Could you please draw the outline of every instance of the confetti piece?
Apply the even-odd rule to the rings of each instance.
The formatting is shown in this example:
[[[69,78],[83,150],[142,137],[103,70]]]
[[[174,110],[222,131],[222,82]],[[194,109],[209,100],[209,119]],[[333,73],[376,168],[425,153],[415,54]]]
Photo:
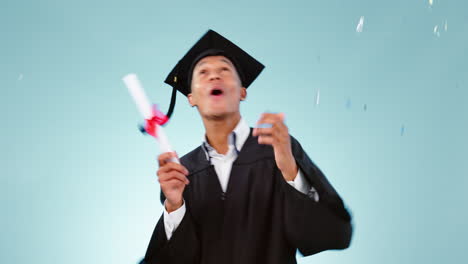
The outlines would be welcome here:
[[[445,20],[444,29],[446,33],[448,28],[447,21],[447,20]]]
[[[23,78],[23,74],[20,74],[18,78],[18,81],[21,81]]]
[[[405,126],[403,125],[401,126],[400,135],[403,136],[405,131]]]
[[[440,33],[439,30],[438,25],[436,25],[433,30],[434,34],[438,37],[440,37]]]
[[[317,90],[316,97],[316,103],[315,101],[316,105],[319,105],[320,97],[320,90]]]
[[[429,0],[429,5],[432,6],[433,4],[433,0]]]
[[[318,62],[319,64],[321,60],[321,57],[319,56],[316,57]]]
[[[263,123],[259,124],[255,127],[258,128],[271,128],[272,126],[272,124],[268,123]]]
[[[364,20],[364,16],[361,16],[359,20],[358,24],[356,28],[356,32],[358,33],[362,33],[363,29]]]
[[[350,98],[348,98],[346,104],[346,108],[349,109],[351,108],[351,102]]]
[[[367,111],[367,104],[364,104],[364,108],[363,106],[364,111]]]

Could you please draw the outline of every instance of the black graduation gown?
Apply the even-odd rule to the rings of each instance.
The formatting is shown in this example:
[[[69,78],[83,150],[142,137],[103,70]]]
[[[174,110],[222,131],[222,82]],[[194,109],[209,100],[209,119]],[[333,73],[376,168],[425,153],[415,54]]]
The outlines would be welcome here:
[[[297,140],[291,137],[292,150],[297,164],[310,184],[315,188],[319,195],[318,202],[297,190],[286,182],[276,164],[272,146],[258,144],[257,137],[252,137],[252,129],[249,136],[233,164],[226,192],[223,192],[214,168],[209,162],[203,149],[199,147],[181,158],[181,162],[189,171],[190,184],[186,186],[183,195],[187,210],[179,226],[168,242],[165,231],[163,215],[158,222],[150,241],[145,257],[141,262],[151,264],[157,263],[218,264],[257,264],[261,263],[276,264],[296,263],[296,249],[306,256],[330,249],[343,249],[349,246],[352,233],[351,218],[344,206],[342,200],[321,172],[306,154]],[[161,203],[166,199],[161,194]]]

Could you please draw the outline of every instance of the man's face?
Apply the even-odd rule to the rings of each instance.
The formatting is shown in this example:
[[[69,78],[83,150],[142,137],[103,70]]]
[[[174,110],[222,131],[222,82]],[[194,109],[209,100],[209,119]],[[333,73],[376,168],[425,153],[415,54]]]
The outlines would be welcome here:
[[[209,56],[200,60],[195,66],[192,75],[191,92],[188,96],[190,104],[197,107],[202,117],[209,118],[222,118],[239,111],[239,104],[241,100],[245,99],[246,95],[246,89],[242,87],[241,82],[235,67],[230,60],[223,56]]]

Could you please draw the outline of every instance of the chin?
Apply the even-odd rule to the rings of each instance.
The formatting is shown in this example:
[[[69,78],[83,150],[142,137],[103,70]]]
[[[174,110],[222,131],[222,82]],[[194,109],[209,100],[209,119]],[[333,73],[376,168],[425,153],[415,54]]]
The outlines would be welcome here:
[[[221,120],[226,119],[229,115],[226,113],[209,113],[202,116],[205,116],[203,117],[209,120]]]
[[[232,116],[235,115],[236,112],[218,111],[214,111],[210,112],[202,114],[203,117],[209,120],[223,120]]]
[[[208,116],[207,119],[210,120],[217,121],[226,120],[227,116],[217,115],[210,115],[212,116]]]

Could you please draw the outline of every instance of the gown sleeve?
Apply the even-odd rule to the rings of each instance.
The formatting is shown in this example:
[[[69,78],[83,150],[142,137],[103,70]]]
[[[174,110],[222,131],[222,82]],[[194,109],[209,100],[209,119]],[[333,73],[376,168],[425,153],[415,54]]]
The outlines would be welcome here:
[[[302,170],[303,174],[312,187],[317,191],[320,198],[319,200],[313,199],[313,195],[308,196],[300,192],[285,182],[282,187],[284,198],[284,220],[286,236],[292,246],[299,249],[302,254],[306,256],[330,249],[346,249],[350,244],[352,233],[351,216],[345,208],[342,200],[338,194],[328,181],[319,168],[315,165],[304,151],[297,140],[291,137],[292,150],[298,167]]]
[[[199,264],[200,243],[195,230],[195,225],[189,210],[189,206],[187,206],[187,210],[182,220],[177,228],[173,233],[171,238],[169,241],[167,238],[164,225],[164,213],[160,218],[154,230],[144,258],[139,264],[164,264],[168,263],[173,264]],[[161,190],[161,201],[163,202],[165,198]],[[184,192],[184,194],[188,191],[188,187]]]

